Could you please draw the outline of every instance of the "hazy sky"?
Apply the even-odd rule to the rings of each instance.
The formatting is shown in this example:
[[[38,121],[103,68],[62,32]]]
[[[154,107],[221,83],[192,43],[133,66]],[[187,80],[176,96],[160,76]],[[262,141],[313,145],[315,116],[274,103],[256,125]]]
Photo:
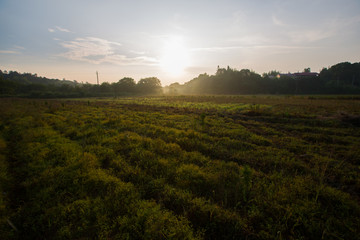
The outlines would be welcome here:
[[[302,71],[305,67],[311,67],[312,71],[319,71],[323,68],[343,61],[360,62],[360,0],[258,0],[244,1],[240,0],[164,1],[80,0],[0,0],[0,69],[35,73],[42,76],[96,83],[96,71],[99,71],[100,81],[114,82],[124,77],[133,77],[137,82],[140,78],[157,76],[164,86],[176,81],[182,83],[188,81],[202,73],[214,74],[218,65],[239,69],[247,68],[261,74],[275,69],[284,72]]]

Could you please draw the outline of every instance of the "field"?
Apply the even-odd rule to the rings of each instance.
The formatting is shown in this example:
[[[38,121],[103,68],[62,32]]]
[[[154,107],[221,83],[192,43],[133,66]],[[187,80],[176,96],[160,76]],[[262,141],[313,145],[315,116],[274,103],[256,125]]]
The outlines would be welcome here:
[[[181,96],[163,97],[71,100],[0,99],[0,194],[0,235],[5,239],[232,239],[360,239],[360,97],[312,96]]]

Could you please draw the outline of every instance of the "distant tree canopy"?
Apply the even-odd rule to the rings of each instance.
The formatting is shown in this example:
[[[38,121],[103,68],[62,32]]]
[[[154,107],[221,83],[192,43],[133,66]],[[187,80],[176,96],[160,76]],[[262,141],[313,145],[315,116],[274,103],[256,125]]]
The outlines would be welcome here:
[[[159,79],[155,77],[148,77],[150,78],[145,78],[140,80],[137,85],[139,92],[145,94],[159,94],[161,91],[161,83]]]
[[[83,84],[74,81],[51,79],[40,77],[36,74],[0,71],[0,96],[10,96],[42,98],[77,97],[110,97],[134,95],[148,95],[161,94],[164,89],[167,94],[230,94],[234,95],[239,94],[360,94],[360,63],[355,63],[343,62],[322,70],[319,75],[311,73],[310,68],[305,68],[303,74],[282,74],[275,70],[263,74],[262,76],[248,69],[237,70],[229,67],[225,68],[218,67],[214,75],[202,74],[195,78],[183,84],[175,83],[167,87],[162,88],[160,80],[155,77],[142,78],[137,84],[133,78],[125,77],[114,83],[105,82],[100,85],[90,84],[89,83]]]
[[[282,74],[275,70],[265,73],[261,76],[253,71],[247,69],[237,70],[229,67],[225,68],[218,67],[215,75],[202,74],[188,82],[182,85],[175,86],[171,86],[171,92],[178,94],[360,94],[360,63],[355,63],[343,62],[335,65],[329,68],[324,68],[319,75],[311,73],[311,68],[305,68],[303,74]]]
[[[39,77],[35,74],[12,72],[0,71],[0,96],[12,96],[41,98],[78,97],[113,97],[120,96],[137,95],[160,94],[162,91],[161,83],[159,79],[155,77],[145,78],[136,83],[134,79],[129,77],[125,77],[114,83],[103,82],[101,85],[85,83],[87,84],[81,84],[74,81],[50,79]]]
[[[358,63],[354,63],[352,64],[348,62],[344,62],[332,66],[329,69],[325,68],[320,72],[320,78],[324,81],[326,81],[327,86],[332,86],[337,88],[342,87],[360,87],[360,62]]]
[[[117,92],[121,92],[134,93],[136,92],[136,84],[134,79],[129,77],[127,77],[120,79],[116,84],[115,82],[115,87],[117,91]]]

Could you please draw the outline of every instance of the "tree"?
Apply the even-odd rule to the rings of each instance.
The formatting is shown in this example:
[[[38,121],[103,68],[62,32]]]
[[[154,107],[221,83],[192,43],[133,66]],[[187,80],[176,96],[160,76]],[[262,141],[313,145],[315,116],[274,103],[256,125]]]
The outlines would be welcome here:
[[[263,75],[262,75],[264,78],[269,77],[269,78],[273,78],[277,77],[280,73],[280,72],[276,70],[272,70],[267,73],[263,73]]]
[[[360,64],[358,63],[354,63],[352,64],[348,62],[343,62],[332,66],[328,69],[324,68],[321,72],[320,74],[320,78],[327,82],[328,85],[335,87],[341,87],[345,86],[353,88],[359,87],[360,83]]]
[[[226,69],[224,68],[220,68],[220,66],[217,67],[216,75],[221,75],[225,73],[226,71]]]
[[[136,84],[133,78],[127,77],[125,77],[121,79],[116,83],[114,83],[114,90],[116,95],[120,94],[124,94],[133,93],[135,92]]]
[[[137,84],[137,88],[140,93],[145,94],[157,94],[161,93],[161,83],[159,79],[155,77],[148,77],[150,78],[145,78],[140,80]]]
[[[103,82],[100,86],[100,92],[104,93],[108,93],[111,92],[111,87],[109,83],[107,82]]]
[[[169,85],[168,90],[168,94],[175,95],[177,95],[178,94],[180,89],[181,89],[181,85],[177,82],[175,83],[171,83],[173,84]]]

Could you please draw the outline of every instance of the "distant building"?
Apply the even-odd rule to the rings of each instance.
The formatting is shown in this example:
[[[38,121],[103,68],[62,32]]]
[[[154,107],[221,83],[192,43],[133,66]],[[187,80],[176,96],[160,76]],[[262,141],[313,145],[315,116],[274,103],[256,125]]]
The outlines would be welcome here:
[[[278,73],[277,78],[284,77],[296,78],[309,77],[315,77],[319,75],[319,73],[315,72],[304,72],[300,73],[295,73],[279,74]]]
[[[301,73],[294,73],[295,77],[315,77],[319,75],[319,73],[313,72],[303,72]]]
[[[295,76],[293,74],[289,72],[290,73],[282,74],[281,73],[277,75],[277,78],[286,77],[294,78],[293,77]]]

